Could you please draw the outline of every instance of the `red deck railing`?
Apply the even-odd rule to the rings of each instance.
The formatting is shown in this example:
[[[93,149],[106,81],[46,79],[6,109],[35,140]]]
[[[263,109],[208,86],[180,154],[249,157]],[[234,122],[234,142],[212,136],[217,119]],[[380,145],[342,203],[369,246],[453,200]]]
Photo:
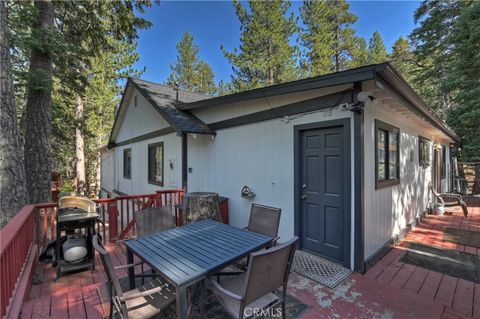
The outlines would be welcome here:
[[[51,241],[56,239],[55,221],[56,217],[57,202],[25,206],[0,232],[0,318],[15,316],[28,291],[31,276],[37,254],[42,249]],[[121,197],[94,200],[99,206],[99,212],[101,216],[101,222],[97,223],[97,232],[103,236],[105,242],[113,242],[128,235],[130,231],[134,229],[134,212],[140,209],[155,206],[174,206],[181,202],[184,191],[180,189],[158,191],[154,194],[133,195],[119,196]]]

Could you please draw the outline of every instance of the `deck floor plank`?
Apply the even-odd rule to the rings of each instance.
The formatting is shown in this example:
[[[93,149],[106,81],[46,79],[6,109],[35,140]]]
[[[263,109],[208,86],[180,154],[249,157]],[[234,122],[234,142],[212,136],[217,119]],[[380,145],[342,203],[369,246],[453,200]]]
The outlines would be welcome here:
[[[458,278],[453,277],[449,275],[443,275],[442,279],[438,288],[438,289],[437,293],[435,297],[435,300],[449,307],[452,307],[453,302],[457,284],[458,280]]]
[[[63,293],[65,294],[57,294],[52,296],[51,303],[51,315],[52,319],[55,319],[68,318],[68,302],[67,293]]]
[[[453,305],[453,309],[470,316],[473,315],[473,305],[475,285],[473,282],[462,279],[458,280],[457,288],[455,293]]]

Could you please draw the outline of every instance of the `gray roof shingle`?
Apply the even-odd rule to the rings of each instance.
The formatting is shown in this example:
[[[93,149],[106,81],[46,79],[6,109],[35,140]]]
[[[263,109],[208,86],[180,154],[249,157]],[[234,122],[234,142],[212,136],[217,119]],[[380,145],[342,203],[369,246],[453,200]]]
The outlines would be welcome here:
[[[178,133],[188,133],[209,134],[216,135],[215,131],[210,128],[203,122],[188,111],[180,110],[176,104],[176,90],[170,87],[139,79],[131,78],[130,80],[141,93]],[[205,99],[212,98],[202,94],[190,92],[183,90],[179,90],[179,103],[189,103]]]

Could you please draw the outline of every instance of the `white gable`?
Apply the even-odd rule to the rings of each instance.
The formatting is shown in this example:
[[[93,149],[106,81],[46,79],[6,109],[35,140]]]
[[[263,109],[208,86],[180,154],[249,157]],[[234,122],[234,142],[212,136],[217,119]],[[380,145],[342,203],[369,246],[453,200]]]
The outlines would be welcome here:
[[[121,115],[118,120],[118,133],[112,139],[117,143],[133,138],[170,126],[168,123],[148,101],[144,97],[139,91],[130,86],[123,102],[122,108],[127,108],[123,110],[123,116]],[[137,104],[135,105],[135,96]]]

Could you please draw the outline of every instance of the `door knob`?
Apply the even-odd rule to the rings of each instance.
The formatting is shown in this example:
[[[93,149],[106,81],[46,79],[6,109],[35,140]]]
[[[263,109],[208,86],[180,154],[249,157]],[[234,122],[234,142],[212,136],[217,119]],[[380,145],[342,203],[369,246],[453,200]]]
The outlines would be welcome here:
[[[307,196],[306,195],[302,195],[301,198],[302,200],[303,198],[303,200],[307,198]]]
[[[302,185],[302,189],[304,189],[308,186],[305,184],[304,184]]]

